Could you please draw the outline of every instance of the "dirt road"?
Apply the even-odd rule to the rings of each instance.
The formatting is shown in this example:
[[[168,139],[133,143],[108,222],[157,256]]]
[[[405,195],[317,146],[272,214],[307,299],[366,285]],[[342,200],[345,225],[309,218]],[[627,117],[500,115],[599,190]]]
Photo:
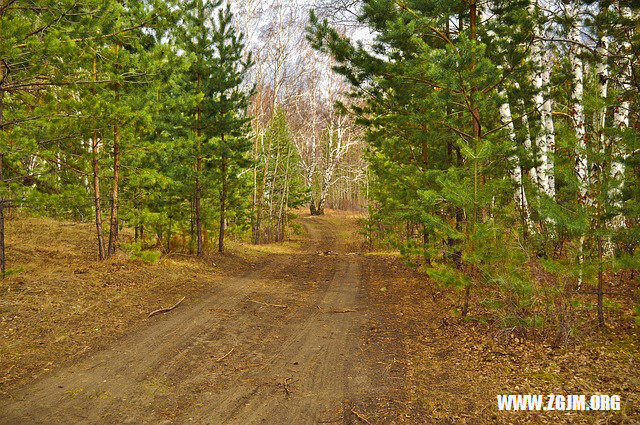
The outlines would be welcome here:
[[[358,247],[348,242],[333,221],[323,217],[307,217],[300,220],[308,233],[308,240],[301,253],[269,256],[254,269],[234,278],[224,279],[200,299],[188,299],[168,314],[151,317],[145,324],[104,350],[86,356],[19,390],[11,399],[0,403],[0,424],[72,423],[245,424],[366,423],[380,409],[384,410],[402,397],[402,371],[384,362],[394,349],[370,345],[371,318],[378,314],[367,302],[367,283],[362,271],[365,259],[356,252]]]

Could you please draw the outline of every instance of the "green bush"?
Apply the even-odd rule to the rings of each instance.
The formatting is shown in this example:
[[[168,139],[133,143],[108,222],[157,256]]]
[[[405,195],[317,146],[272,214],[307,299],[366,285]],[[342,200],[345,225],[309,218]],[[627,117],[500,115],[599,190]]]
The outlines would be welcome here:
[[[294,222],[290,224],[293,234],[299,236],[303,234],[304,232],[303,226],[299,223],[298,222]]]
[[[136,242],[129,244],[122,244],[122,248],[129,252],[133,258],[138,258],[142,260],[147,263],[152,264],[158,261],[162,255],[160,251],[154,250],[143,250],[141,247],[141,243]]]

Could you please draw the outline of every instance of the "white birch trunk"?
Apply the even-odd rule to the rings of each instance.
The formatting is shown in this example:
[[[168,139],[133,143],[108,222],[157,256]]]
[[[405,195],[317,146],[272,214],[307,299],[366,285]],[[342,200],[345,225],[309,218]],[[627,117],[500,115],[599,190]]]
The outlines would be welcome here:
[[[521,108],[523,112],[522,119],[522,123],[524,134],[524,138],[523,143],[527,153],[532,156],[533,152],[533,149],[530,132],[528,117],[526,110],[525,104],[523,99],[519,99],[518,101]],[[537,172],[535,166],[532,166],[528,171],[529,178],[537,185],[538,183],[538,179]],[[514,85],[518,90],[520,85],[516,82],[514,82]]]
[[[569,31],[569,39],[571,42],[569,46],[569,58],[573,76],[573,90],[571,96],[570,114],[572,119],[577,140],[575,148],[576,160],[576,164],[575,169],[579,187],[579,202],[588,205],[592,204],[589,194],[590,179],[587,155],[586,129],[583,102],[584,84],[584,66],[582,61],[579,56],[581,52],[580,44],[579,5],[578,1],[573,1],[567,5],[566,12],[567,18],[572,22]],[[584,258],[583,250],[585,238],[584,233],[579,240],[579,252],[577,261],[580,266],[582,265]],[[577,289],[580,290],[583,281],[582,270],[580,270],[577,283]]]
[[[536,92],[534,99],[534,105],[536,109],[540,114],[540,130],[536,138],[536,144],[539,156],[538,160],[539,165],[536,171],[540,187],[544,193],[551,197],[555,197],[555,184],[553,174],[553,152],[555,140],[550,100],[545,98],[549,81],[549,64],[545,60],[544,46],[543,42],[539,40],[535,40],[532,44],[531,48],[532,58],[535,69],[532,83]],[[537,1],[535,6],[531,5],[529,9],[532,14],[537,6]],[[535,38],[539,37],[539,30],[537,28]]]
[[[544,134],[545,138],[545,142],[546,164],[546,170],[548,189],[547,194],[554,199],[556,194],[555,185],[554,157],[555,155],[555,131],[552,113],[552,101],[549,94],[550,80],[550,65],[551,60],[548,54],[546,64],[542,73],[542,78],[543,86],[547,98],[544,103],[541,115],[541,119],[543,123]]]
[[[580,31],[578,23],[576,22],[578,18],[577,14],[578,10],[577,4],[572,3],[567,6],[566,12],[569,19],[573,20],[569,34],[569,38],[572,42],[569,48],[569,58],[573,76],[573,90],[571,96],[571,101],[570,114],[572,119],[577,141],[575,150],[576,158],[576,169],[575,169],[579,184],[579,191],[580,201],[587,204],[591,204],[588,194],[590,181],[587,157],[586,131],[583,102],[584,80],[583,61],[578,57],[581,51],[580,46],[575,43],[580,43]]]
[[[596,50],[597,61],[596,68],[596,74],[598,82],[598,103],[600,106],[597,112],[595,125],[596,130],[600,132],[600,149],[603,153],[607,141],[603,131],[606,124],[606,100],[608,92],[608,81],[609,75],[607,61],[608,40],[606,36],[602,36],[599,41]]]
[[[621,73],[618,77],[620,81],[618,97],[614,111],[613,124],[616,129],[623,130],[629,127],[629,114],[630,104],[627,93],[631,89],[632,67],[632,60],[630,56],[629,58],[631,46],[626,38],[621,44],[621,53],[623,57]],[[613,157],[610,172],[611,179],[618,183],[618,186],[611,189],[609,195],[618,211],[622,208],[621,189],[624,180],[625,166],[625,161],[627,157],[627,153],[620,136],[616,136],[612,142],[612,155]],[[625,224],[624,216],[620,213],[613,219],[611,224],[614,229],[623,227]],[[622,16],[628,19],[632,17],[631,10],[625,6],[621,11]]]
[[[522,173],[518,156],[514,154],[508,159],[512,166],[511,177],[516,186],[516,190],[514,193],[514,200],[521,210],[521,213],[525,223],[529,231],[533,231],[533,226],[530,217],[527,199],[523,184]],[[508,102],[506,93],[503,92],[498,93],[505,99],[500,108],[500,112],[501,118],[509,133],[509,137],[515,147],[516,140],[515,131],[510,106]]]

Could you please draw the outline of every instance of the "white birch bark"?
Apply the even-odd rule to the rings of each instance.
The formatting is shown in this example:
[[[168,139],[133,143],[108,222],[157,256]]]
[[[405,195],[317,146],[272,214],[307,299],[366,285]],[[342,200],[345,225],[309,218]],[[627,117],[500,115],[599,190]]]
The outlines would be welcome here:
[[[524,134],[524,138],[523,143],[527,153],[532,156],[533,152],[533,149],[529,124],[528,117],[526,110],[525,104],[523,99],[518,99],[519,106],[523,112],[522,119],[522,125]],[[528,170],[527,170],[529,177],[534,184],[538,185],[538,180],[537,171],[534,165]],[[516,89],[519,89],[519,85],[517,82],[513,82]]]
[[[514,200],[519,207],[527,228],[531,231],[533,230],[533,226],[530,217],[527,199],[523,184],[522,175],[519,158],[514,154],[508,159],[512,166],[511,177],[516,186],[516,190],[514,193]],[[510,106],[508,102],[506,93],[503,91],[499,93],[504,100],[500,107],[500,113],[503,124],[505,125],[509,133],[509,137],[515,146],[516,138],[515,131]]]
[[[594,125],[596,132],[600,132],[600,149],[601,153],[605,153],[605,148],[607,144],[607,140],[603,131],[606,124],[607,97],[608,91],[608,84],[609,74],[607,60],[608,38],[605,36],[601,36],[597,43],[596,52],[597,61],[596,66],[596,74],[598,86],[598,97],[597,101],[599,107],[596,113]]]
[[[541,47],[535,43],[532,47],[532,51],[534,62],[536,69],[533,79],[533,85],[536,92],[534,96],[534,104],[536,109],[540,114],[540,130],[537,135],[535,140],[539,155],[538,160],[539,164],[536,170],[539,184],[544,193],[550,196],[554,196],[555,192],[552,185],[553,178],[550,179],[549,173],[553,171],[552,159],[549,150],[549,143],[548,134],[553,135],[553,121],[549,116],[550,108],[549,100],[544,97],[546,91],[545,82],[545,73],[542,67],[547,66],[544,62],[544,54]],[[548,127],[551,123],[551,128]]]
[[[619,77],[620,84],[618,88],[619,92],[614,111],[613,120],[614,127],[620,130],[625,129],[629,127],[629,115],[630,103],[628,99],[627,92],[631,89],[632,67],[632,60],[630,56],[629,58],[631,46],[627,38],[620,43],[622,57],[622,68]],[[618,210],[622,208],[621,190],[625,169],[625,162],[627,154],[620,136],[616,136],[612,142],[612,155],[613,157],[610,172],[611,179],[617,182],[619,186],[612,188],[609,195]],[[618,214],[611,222],[613,229],[623,227],[625,224],[624,215]],[[627,19],[631,18],[632,14],[630,8],[624,7],[621,11],[622,16]]]
[[[554,156],[555,156],[555,130],[552,115],[552,101],[549,94],[550,80],[550,65],[551,60],[550,55],[545,55],[547,59],[547,64],[544,68],[542,74],[542,81],[544,90],[547,97],[544,102],[541,114],[541,118],[543,125],[545,141],[545,146],[546,162],[544,163],[548,187],[547,194],[554,199],[556,194],[555,185]]]
[[[566,5],[565,14],[570,22],[569,35],[569,59],[572,72],[573,88],[571,95],[571,104],[569,110],[573,123],[576,139],[575,153],[576,157],[575,171],[578,180],[579,192],[579,203],[590,205],[589,189],[590,181],[587,155],[586,128],[583,103],[584,83],[584,64],[579,56],[582,50],[580,46],[580,36],[579,5],[577,1],[572,1]],[[583,262],[583,250],[585,238],[584,233],[579,240],[579,252],[577,260],[580,266]],[[580,270],[577,283],[577,289],[580,290],[583,280],[582,272]]]
[[[540,130],[536,137],[536,144],[539,156],[538,160],[539,165],[536,171],[538,178],[539,185],[544,193],[551,197],[555,197],[555,187],[553,163],[553,152],[555,144],[555,139],[551,109],[550,99],[545,99],[546,94],[548,98],[549,70],[550,65],[545,59],[545,48],[544,44],[540,39],[540,30],[538,27],[534,36],[537,40],[532,43],[531,50],[532,58],[535,69],[532,83],[536,92],[534,99],[534,105],[536,109],[540,114]],[[537,1],[529,7],[530,13],[534,14],[538,6]]]
[[[573,76],[573,90],[571,96],[570,114],[572,119],[577,141],[575,150],[576,158],[576,167],[575,169],[579,184],[579,191],[580,201],[587,204],[591,204],[588,194],[588,191],[590,182],[587,155],[586,131],[583,102],[584,82],[584,73],[582,60],[578,57],[581,52],[580,44],[580,30],[578,22],[578,5],[573,2],[567,5],[566,13],[568,18],[572,21],[569,33],[569,38],[571,41],[569,48],[569,58]]]

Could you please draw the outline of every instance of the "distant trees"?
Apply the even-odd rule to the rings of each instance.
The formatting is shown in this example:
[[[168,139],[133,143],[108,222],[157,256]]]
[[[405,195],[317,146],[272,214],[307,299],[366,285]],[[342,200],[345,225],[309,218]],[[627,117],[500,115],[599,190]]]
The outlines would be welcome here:
[[[250,74],[256,85],[256,92],[250,103],[253,149],[252,240],[256,243],[278,240],[283,235],[275,229],[285,230],[281,223],[288,221],[273,209],[281,203],[282,187],[289,186],[292,198],[284,203],[294,208],[300,205],[294,181],[281,182],[282,177],[298,179],[301,172],[306,187],[305,202],[315,214],[322,194],[323,175],[329,177],[324,188],[324,198],[331,198],[333,184],[350,181],[352,185],[349,196],[355,201],[344,203],[357,206],[356,198],[365,204],[361,195],[363,162],[351,161],[361,149],[361,139],[354,137],[352,120],[346,115],[338,112],[335,103],[342,100],[346,87],[341,77],[331,72],[331,61],[313,51],[306,40],[304,30],[308,15],[307,9],[296,3],[275,0],[267,2],[244,2],[233,7],[239,12],[237,27],[248,28],[250,44],[255,62]],[[289,140],[293,143],[295,164],[289,173],[285,169],[275,172],[274,167],[283,165],[282,158],[283,153],[278,150],[277,139],[272,138],[274,125],[282,121]],[[340,119],[340,143],[336,143],[336,121]],[[343,136],[351,137],[349,143],[344,143]],[[330,151],[327,147],[329,143],[335,144]],[[355,153],[351,156],[345,154],[351,150]],[[353,172],[359,167],[360,173]]]

